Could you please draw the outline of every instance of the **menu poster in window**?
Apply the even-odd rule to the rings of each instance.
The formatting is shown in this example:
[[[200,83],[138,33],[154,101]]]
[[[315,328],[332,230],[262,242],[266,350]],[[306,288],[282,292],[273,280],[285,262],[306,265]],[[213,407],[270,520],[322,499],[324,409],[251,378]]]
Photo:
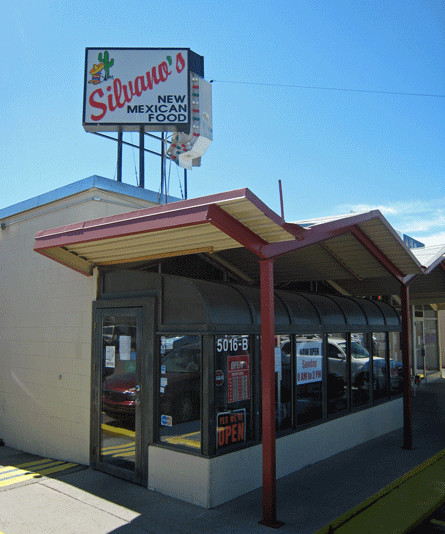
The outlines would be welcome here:
[[[246,411],[243,409],[230,412],[217,413],[217,445],[218,449],[237,443],[244,441],[246,438],[245,431]]]
[[[228,356],[227,359],[228,395],[228,403],[231,403],[249,399],[250,397],[250,388],[249,377],[250,373],[249,364],[249,354],[244,354],[242,355]]]
[[[215,382],[216,386],[215,393],[215,404],[219,412],[227,411],[229,403],[244,402],[249,404],[250,398],[250,375],[251,371],[250,350],[250,341],[248,335],[226,335],[215,336]]]

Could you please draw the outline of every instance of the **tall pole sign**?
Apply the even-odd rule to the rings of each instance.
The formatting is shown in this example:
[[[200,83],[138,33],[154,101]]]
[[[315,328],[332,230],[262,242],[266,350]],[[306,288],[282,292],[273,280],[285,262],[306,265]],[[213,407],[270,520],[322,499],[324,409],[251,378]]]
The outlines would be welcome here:
[[[83,113],[83,127],[88,133],[138,131],[141,135],[145,132],[174,132],[166,155],[185,170],[200,165],[200,159],[213,139],[211,85],[204,80],[204,58],[187,48],[86,48],[85,59]]]

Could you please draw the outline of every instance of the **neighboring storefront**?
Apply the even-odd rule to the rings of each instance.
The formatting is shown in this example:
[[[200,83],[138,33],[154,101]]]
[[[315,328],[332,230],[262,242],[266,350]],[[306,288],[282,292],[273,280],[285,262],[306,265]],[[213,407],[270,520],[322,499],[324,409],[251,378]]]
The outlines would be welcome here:
[[[401,277],[423,274],[418,262],[378,212],[355,215],[318,225],[315,230],[286,222],[246,189],[156,206],[157,194],[138,188],[94,177],[0,212],[0,257],[2,273],[2,343],[0,405],[2,437],[8,445],[39,454],[85,463],[201,506],[213,507],[264,484],[264,464],[274,467],[278,477],[402,426],[404,399],[400,317],[391,306],[375,296],[400,294]],[[358,286],[346,296],[339,291],[350,283]],[[265,458],[266,441],[273,448]]]
[[[430,246],[413,249],[413,253],[425,270],[425,275],[414,278],[410,285],[412,308],[412,339],[413,347],[412,354],[413,368],[415,372],[423,375],[426,381],[430,375],[440,372],[445,365],[445,354],[443,345],[445,324],[444,320],[445,300],[445,246]]]

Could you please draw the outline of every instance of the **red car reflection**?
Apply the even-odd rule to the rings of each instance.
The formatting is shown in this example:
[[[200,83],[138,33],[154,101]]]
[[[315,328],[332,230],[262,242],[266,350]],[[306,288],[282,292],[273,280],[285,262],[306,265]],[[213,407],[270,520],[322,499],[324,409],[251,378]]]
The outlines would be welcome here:
[[[136,378],[134,371],[121,374],[113,375],[107,378],[104,383],[102,401],[102,408],[104,412],[113,417],[126,416],[134,416],[135,410],[136,390],[135,392]]]
[[[171,415],[174,423],[189,421],[198,418],[200,413],[200,348],[195,349],[189,346],[174,350],[162,357],[161,370],[160,414]],[[105,413],[113,417],[119,418],[134,417],[136,398],[136,375],[134,371],[121,374],[113,375],[105,379],[103,389],[102,408]]]

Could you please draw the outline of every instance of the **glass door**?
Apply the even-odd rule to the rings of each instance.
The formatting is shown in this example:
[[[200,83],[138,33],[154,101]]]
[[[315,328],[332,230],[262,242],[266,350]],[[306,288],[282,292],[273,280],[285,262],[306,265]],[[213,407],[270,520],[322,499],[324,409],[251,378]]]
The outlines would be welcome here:
[[[141,465],[141,432],[142,390],[141,376],[142,310],[137,308],[117,309],[96,309],[94,325],[96,353],[93,364],[93,438],[94,444],[92,458],[93,466],[126,479],[141,483],[143,475]]]

